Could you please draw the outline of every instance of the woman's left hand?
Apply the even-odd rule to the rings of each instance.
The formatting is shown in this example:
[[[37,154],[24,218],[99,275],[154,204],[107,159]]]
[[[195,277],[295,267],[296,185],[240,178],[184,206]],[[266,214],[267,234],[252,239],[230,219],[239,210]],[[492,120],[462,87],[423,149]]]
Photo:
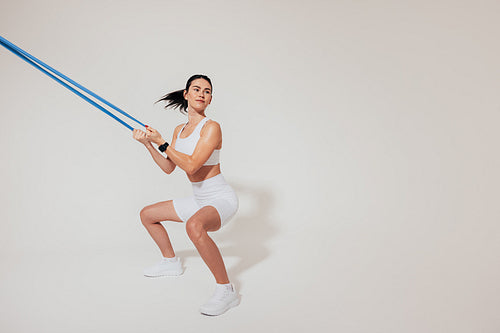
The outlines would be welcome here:
[[[146,137],[147,137],[149,141],[156,143],[158,145],[160,145],[164,143],[165,141],[162,137],[160,133],[155,129],[149,126],[147,126],[146,129]]]

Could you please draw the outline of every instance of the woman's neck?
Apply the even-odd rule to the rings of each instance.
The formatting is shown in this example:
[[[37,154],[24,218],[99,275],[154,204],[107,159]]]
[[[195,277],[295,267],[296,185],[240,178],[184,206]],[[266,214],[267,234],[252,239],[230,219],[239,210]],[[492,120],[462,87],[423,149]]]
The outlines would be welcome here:
[[[188,123],[192,125],[195,124],[196,124],[204,118],[206,117],[205,114],[204,110],[199,113],[199,112],[195,110],[188,107]]]

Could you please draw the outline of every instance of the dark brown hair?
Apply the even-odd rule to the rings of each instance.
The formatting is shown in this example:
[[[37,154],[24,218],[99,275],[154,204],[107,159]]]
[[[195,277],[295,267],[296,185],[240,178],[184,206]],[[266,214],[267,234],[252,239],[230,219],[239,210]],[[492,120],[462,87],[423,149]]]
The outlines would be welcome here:
[[[185,114],[188,106],[187,100],[185,100],[184,95],[184,90],[189,91],[189,88],[193,80],[200,79],[200,78],[206,80],[210,85],[213,93],[213,89],[211,81],[209,77],[201,74],[197,74],[192,76],[188,80],[185,87],[187,88],[171,92],[167,94],[161,98],[155,103],[162,101],[166,101],[165,109],[170,108],[170,107],[174,109],[179,108],[181,113]]]

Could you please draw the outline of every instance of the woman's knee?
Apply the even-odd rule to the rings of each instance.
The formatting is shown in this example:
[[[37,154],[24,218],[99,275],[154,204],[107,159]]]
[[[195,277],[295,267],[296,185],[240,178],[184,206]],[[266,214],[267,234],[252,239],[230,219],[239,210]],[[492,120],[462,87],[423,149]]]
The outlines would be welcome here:
[[[144,207],[140,212],[140,218],[142,222],[142,224],[147,225],[145,224],[150,224],[154,221],[152,221],[150,212],[151,210],[151,205]]]
[[[187,221],[186,226],[186,230],[188,235],[190,239],[194,242],[200,239],[203,235],[203,234],[207,234],[203,224],[200,220],[195,218],[192,218]]]

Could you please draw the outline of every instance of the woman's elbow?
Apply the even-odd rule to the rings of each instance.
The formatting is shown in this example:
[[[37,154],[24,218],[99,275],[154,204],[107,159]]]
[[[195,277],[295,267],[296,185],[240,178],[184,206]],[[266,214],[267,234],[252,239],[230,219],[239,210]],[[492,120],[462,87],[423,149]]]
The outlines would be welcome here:
[[[188,175],[191,176],[195,174],[201,167],[202,166],[192,165],[190,166],[185,170]]]
[[[175,169],[175,166],[172,168],[165,168],[161,169],[167,174],[171,174]]]

